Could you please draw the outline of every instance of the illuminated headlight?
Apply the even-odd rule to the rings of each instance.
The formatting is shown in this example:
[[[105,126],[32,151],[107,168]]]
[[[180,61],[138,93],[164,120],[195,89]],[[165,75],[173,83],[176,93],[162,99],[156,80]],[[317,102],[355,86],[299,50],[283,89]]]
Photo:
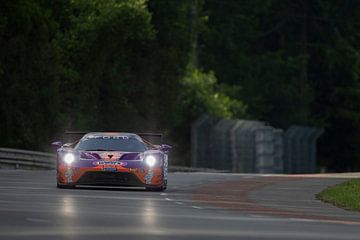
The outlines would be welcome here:
[[[156,158],[154,156],[148,155],[150,156],[146,156],[145,161],[145,162],[149,167],[153,167],[154,166],[156,162]]]
[[[71,164],[75,159],[74,155],[72,153],[69,153],[65,154],[63,159],[67,164]]]

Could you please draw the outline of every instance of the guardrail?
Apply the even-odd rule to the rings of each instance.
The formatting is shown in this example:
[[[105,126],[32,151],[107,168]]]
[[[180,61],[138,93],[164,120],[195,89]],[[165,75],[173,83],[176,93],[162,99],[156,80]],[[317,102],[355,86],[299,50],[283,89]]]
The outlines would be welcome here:
[[[56,155],[54,154],[41,152],[24,150],[7,148],[0,148],[0,168],[13,169],[54,169],[56,164]]]

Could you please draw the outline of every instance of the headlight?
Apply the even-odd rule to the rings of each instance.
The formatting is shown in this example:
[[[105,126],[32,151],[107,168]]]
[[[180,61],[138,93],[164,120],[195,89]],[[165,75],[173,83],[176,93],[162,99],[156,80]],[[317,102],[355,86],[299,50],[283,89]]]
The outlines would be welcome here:
[[[72,153],[69,153],[65,154],[65,155],[63,159],[64,159],[64,160],[67,164],[71,164],[75,159],[74,155]]]
[[[145,162],[149,167],[153,167],[154,166],[156,162],[156,158],[154,156],[148,155],[150,156],[146,156],[145,161]]]

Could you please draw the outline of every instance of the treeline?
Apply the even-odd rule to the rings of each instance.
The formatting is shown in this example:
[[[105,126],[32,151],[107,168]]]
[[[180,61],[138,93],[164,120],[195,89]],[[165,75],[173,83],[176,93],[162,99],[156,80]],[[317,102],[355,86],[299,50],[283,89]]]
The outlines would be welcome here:
[[[236,97],[246,103],[250,117],[263,120],[279,127],[286,128],[292,124],[304,124],[325,128],[325,133],[319,140],[319,164],[333,170],[341,170],[360,169],[360,34],[360,1],[351,0],[227,0],[205,0],[204,13],[209,16],[208,28],[199,44],[201,48],[201,65],[205,71],[209,69],[214,70],[220,82],[241,87],[241,93]]]
[[[189,164],[190,123],[203,113],[219,117],[260,119],[276,126],[285,128],[292,124],[305,124],[327,128],[320,142],[320,164],[336,170],[359,168],[360,111],[359,104],[360,89],[359,20],[360,1],[301,0],[297,1],[265,0],[108,0],[104,1],[86,0],[9,0],[0,2],[0,117],[0,146],[47,150],[50,141],[62,137],[64,130],[162,131],[175,148],[174,157],[178,164]]]

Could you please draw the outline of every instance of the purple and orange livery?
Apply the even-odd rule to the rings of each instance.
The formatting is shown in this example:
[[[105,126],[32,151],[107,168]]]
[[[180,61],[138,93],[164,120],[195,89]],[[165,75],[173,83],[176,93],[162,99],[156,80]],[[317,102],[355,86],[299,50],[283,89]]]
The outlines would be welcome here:
[[[62,144],[61,142],[56,142],[52,144],[58,147],[57,152],[57,186],[60,188],[72,188],[78,185],[122,186],[129,186],[144,187],[149,190],[164,191],[167,186],[168,152],[171,147],[167,145],[154,145],[150,143],[137,134],[131,133],[117,133],[98,132],[94,133],[87,133],[79,140],[73,143]]]

